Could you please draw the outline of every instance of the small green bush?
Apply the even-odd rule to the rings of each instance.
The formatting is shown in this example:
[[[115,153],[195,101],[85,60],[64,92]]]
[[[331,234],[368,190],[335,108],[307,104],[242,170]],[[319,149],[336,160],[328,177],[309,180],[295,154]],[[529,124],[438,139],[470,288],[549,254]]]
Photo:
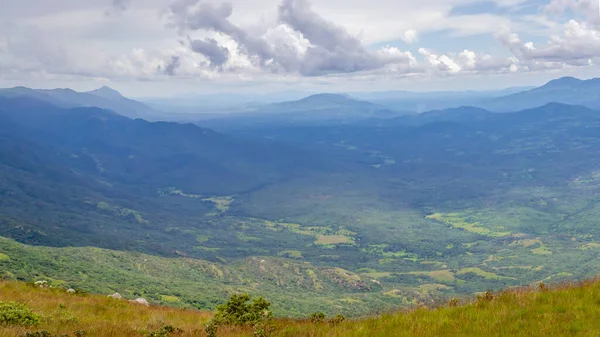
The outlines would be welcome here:
[[[151,332],[146,336],[149,337],[168,337],[181,334],[185,331],[179,328],[176,328],[170,325],[167,325],[162,328],[158,330]]]
[[[41,330],[41,331],[30,332],[26,332],[23,336],[24,337],[55,337],[54,335],[49,332],[45,330]]]
[[[339,314],[334,317],[329,319],[328,318],[328,322],[334,324],[338,324],[343,322],[344,320],[345,322],[345,317],[343,315]]]
[[[309,320],[314,323],[319,323],[324,322],[325,318],[325,314],[322,312],[315,312],[309,316]]]
[[[251,298],[248,294],[243,294],[241,295],[232,295],[229,301],[222,305],[217,306],[214,320],[217,325],[253,325],[260,322],[261,320],[272,317],[272,314],[270,310],[270,303],[262,297],[257,298],[250,302]]]
[[[41,320],[41,316],[34,313],[26,306],[22,304],[14,302],[0,302],[0,325],[12,325],[33,326],[39,324]]]
[[[205,331],[209,337],[214,337],[217,333],[218,327],[224,325],[246,325],[254,327],[256,336],[269,336],[273,334],[273,328],[265,323],[269,321],[272,317],[272,313],[269,309],[271,304],[265,298],[259,297],[251,301],[251,297],[246,293],[241,295],[232,295],[230,299],[224,304],[216,307],[216,312],[214,318],[205,326]]]

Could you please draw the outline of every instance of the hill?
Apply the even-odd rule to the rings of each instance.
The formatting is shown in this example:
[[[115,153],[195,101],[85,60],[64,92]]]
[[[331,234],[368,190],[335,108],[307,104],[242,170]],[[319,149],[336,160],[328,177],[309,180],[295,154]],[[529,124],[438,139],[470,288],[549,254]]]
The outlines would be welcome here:
[[[600,232],[596,221],[600,214],[600,132],[600,113],[584,107],[554,104],[514,113],[495,114],[468,107],[419,115],[404,119],[379,119],[376,125],[360,121],[336,124],[247,127],[234,134],[223,134],[191,124],[155,123],[127,118],[99,108],[60,108],[39,100],[12,98],[0,103],[0,234],[25,246],[6,245],[0,252],[11,257],[4,270],[27,282],[42,277],[77,286],[93,284],[103,294],[122,284],[126,295],[141,291],[136,278],[147,280],[149,299],[160,303],[163,295],[180,297],[183,306],[212,307],[211,295],[237,288],[288,299],[291,307],[275,308],[283,315],[303,315],[311,308],[329,313],[351,310],[351,315],[428,303],[434,300],[541,282],[579,280],[600,274]],[[186,270],[186,259],[222,271],[223,278]],[[85,278],[85,270],[96,270],[93,282]],[[147,271],[139,254],[155,264]],[[70,268],[58,269],[56,261],[66,261]],[[203,303],[193,303],[195,294],[202,293]],[[186,278],[205,285],[205,289],[190,284]]]
[[[69,89],[32,89],[24,87],[20,87],[0,89],[0,97],[17,97],[35,99],[49,103],[56,106],[64,108],[93,107],[110,110],[114,111],[123,116],[134,118],[140,118],[150,120],[156,120],[165,114],[140,102],[125,97],[115,90],[105,86],[98,89],[86,92],[79,92]]]
[[[510,290],[497,294],[484,294],[477,300],[457,306],[446,306],[435,309],[422,308],[410,311],[357,320],[349,320],[339,323],[314,323],[308,320],[276,319],[271,323],[277,336],[383,336],[524,336],[588,336],[600,333],[600,325],[597,318],[600,313],[597,303],[600,299],[600,283],[595,280],[579,284],[563,285],[551,290],[520,289]],[[148,307],[93,295],[67,295],[64,289],[38,289],[14,282],[0,282],[0,301],[13,301],[26,304],[33,312],[45,318],[39,326],[29,327],[5,325],[0,327],[1,335],[20,336],[27,332],[47,331],[46,336],[80,335],[137,337],[142,336],[205,336],[204,327],[211,317],[212,313],[152,306]],[[252,328],[223,327],[217,332],[217,336],[253,336]]]
[[[247,128],[264,127],[317,125],[338,125],[369,118],[389,118],[405,114],[402,110],[393,111],[380,105],[365,101],[359,100],[343,94],[316,94],[298,100],[275,103],[258,106],[252,110],[243,113],[225,114],[216,118],[203,119],[198,121],[198,125],[219,130],[238,131]]]
[[[508,95],[490,100],[484,103],[480,103],[480,106],[490,110],[503,112],[510,111],[516,111],[538,107],[552,102],[573,105],[579,105],[594,109],[600,109],[600,79],[596,78],[587,80],[582,80],[571,77],[562,77],[564,78],[555,79],[540,87],[529,90]]]

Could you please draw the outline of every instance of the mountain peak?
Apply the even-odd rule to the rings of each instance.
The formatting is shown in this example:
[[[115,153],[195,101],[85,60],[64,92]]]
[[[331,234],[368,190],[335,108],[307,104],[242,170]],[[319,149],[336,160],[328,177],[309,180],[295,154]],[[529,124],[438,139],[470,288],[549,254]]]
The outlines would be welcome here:
[[[554,87],[559,87],[572,86],[580,84],[580,83],[584,81],[574,77],[560,77],[562,78],[555,79],[550,81],[543,86],[543,87],[547,88]]]
[[[119,99],[123,98],[123,97],[120,92],[117,91],[107,86],[101,86],[103,87],[90,91],[86,92],[89,94],[95,95],[110,100]]]
[[[328,103],[342,102],[353,101],[357,101],[349,96],[345,94],[333,93],[318,93],[320,94],[315,94],[304,98],[298,101],[305,102],[318,102],[323,103],[327,102]]]

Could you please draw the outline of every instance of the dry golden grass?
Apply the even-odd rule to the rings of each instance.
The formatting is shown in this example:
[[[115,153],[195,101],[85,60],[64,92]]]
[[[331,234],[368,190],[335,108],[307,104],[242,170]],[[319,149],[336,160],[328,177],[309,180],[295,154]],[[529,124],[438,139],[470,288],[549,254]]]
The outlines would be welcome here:
[[[276,329],[276,336],[283,337],[384,336],[591,336],[600,336],[600,280],[591,280],[579,284],[559,286],[549,291],[528,288],[511,290],[496,295],[490,300],[481,299],[456,307],[443,307],[435,309],[421,309],[357,320],[349,320],[339,324],[325,323],[312,323],[307,320],[277,319],[272,322]],[[180,336],[204,336],[204,325],[211,317],[212,313],[161,307],[146,307],[98,296],[71,296],[62,291],[46,289],[35,289],[21,283],[5,282],[0,284],[0,300],[22,302],[47,319],[37,328],[0,327],[0,336],[18,336],[27,331],[44,329],[56,334],[72,334],[77,330],[85,330],[87,336],[143,336],[168,324],[184,330]],[[252,329],[234,328],[219,329],[218,336],[252,336]],[[59,315],[61,303],[68,315]],[[76,321],[68,321],[69,314],[76,317]]]
[[[58,335],[68,334],[72,336],[75,331],[85,331],[87,336],[108,336],[139,337],[151,331],[159,329],[168,324],[184,330],[183,336],[200,336],[205,324],[212,317],[212,313],[163,307],[147,307],[121,300],[115,300],[102,296],[92,295],[80,296],[67,294],[64,290],[52,289],[35,289],[22,283],[14,282],[0,282],[0,301],[12,301],[24,303],[36,313],[41,314],[44,318],[44,322],[37,327],[0,327],[0,336],[19,336],[28,331],[46,330],[51,333]]]

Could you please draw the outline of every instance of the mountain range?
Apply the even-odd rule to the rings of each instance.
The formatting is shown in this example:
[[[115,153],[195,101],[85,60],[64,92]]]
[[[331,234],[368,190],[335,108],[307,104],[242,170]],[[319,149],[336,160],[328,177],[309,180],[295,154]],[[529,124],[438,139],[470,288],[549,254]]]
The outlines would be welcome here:
[[[90,93],[62,94],[22,89],[5,90],[0,100],[0,237],[0,268],[5,278],[31,281],[43,278],[54,284],[71,285],[97,292],[116,291],[186,307],[211,308],[238,288],[286,304],[278,307],[278,315],[307,315],[315,310],[356,315],[427,303],[439,299],[522,285],[580,279],[600,274],[600,231],[595,224],[600,212],[600,112],[587,106],[548,102],[530,109],[501,113],[479,107],[465,106],[414,114],[384,108],[380,105],[339,94],[321,94],[294,101],[264,105],[250,114],[233,114],[225,118],[183,123],[134,119],[106,108],[64,104],[72,96],[115,102],[121,95],[107,88]],[[575,96],[582,81],[561,79],[537,90],[564,90]]]
[[[32,98],[49,103],[56,106],[65,108],[88,107],[94,107],[111,110],[124,116],[132,118],[140,118],[154,120],[165,114],[140,102],[124,97],[119,92],[105,86],[98,89],[86,92],[79,92],[69,89],[32,89],[24,87],[19,87],[4,89],[0,89],[0,97],[25,97]]]
[[[508,111],[515,111],[537,107],[551,102],[585,106],[594,109],[600,109],[600,78],[596,78],[587,80],[582,80],[571,77],[562,77],[564,78],[555,79],[540,87],[489,100],[481,105],[483,107],[493,111],[503,112]]]

